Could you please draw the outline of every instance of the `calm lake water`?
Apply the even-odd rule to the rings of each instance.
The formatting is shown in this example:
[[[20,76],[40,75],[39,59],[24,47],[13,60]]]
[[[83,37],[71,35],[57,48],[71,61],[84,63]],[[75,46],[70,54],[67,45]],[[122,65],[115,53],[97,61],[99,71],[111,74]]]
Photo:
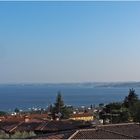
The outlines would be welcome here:
[[[117,101],[121,101],[125,98],[124,97],[128,95],[129,88],[95,88],[75,87],[68,87],[62,86],[64,87],[58,87],[56,86],[50,87],[43,85],[44,86],[38,85],[29,85],[31,86],[25,85],[27,86],[20,85],[12,86],[0,85],[0,110],[12,111],[13,110],[17,107],[20,109],[27,109],[31,107],[47,107],[50,103],[54,103],[56,98],[57,92],[61,90],[65,103],[65,104],[69,105],[78,106],[90,106],[91,104],[96,105],[100,103],[107,103]],[[140,88],[135,88],[136,93],[140,96]]]

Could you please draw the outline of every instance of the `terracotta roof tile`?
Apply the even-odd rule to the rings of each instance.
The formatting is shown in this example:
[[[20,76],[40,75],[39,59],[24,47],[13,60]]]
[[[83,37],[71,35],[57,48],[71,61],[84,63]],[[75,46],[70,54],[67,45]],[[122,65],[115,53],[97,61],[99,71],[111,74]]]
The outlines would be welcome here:
[[[98,130],[93,129],[91,130],[87,130],[79,131],[76,135],[71,138],[72,139],[124,139],[133,138],[128,136],[127,136],[115,133],[115,132],[108,131],[101,129],[96,129]]]
[[[67,139],[77,130],[70,130],[66,131],[62,131],[60,132],[47,134],[35,136],[36,137],[31,137],[34,139]]]
[[[138,138],[140,138],[140,125],[138,124],[125,124],[121,125],[114,125],[106,126],[102,126],[102,129],[109,130],[119,133],[126,134],[124,135],[132,136]]]
[[[123,124],[111,125],[99,126],[98,128],[94,129],[79,130],[75,135],[73,135],[72,139],[133,139],[140,138],[140,126],[138,124],[134,124],[134,123],[132,124]]]
[[[42,124],[39,122],[24,122],[21,124],[13,130],[14,132],[17,131],[33,131],[40,125]]]
[[[43,122],[45,123],[41,125],[43,126],[39,126],[36,130],[37,131],[43,131],[50,132],[57,131],[68,130],[78,128],[79,125],[81,125],[81,122],[77,121],[50,121],[48,122]]]
[[[0,122],[0,129],[5,130],[3,131],[9,132],[19,124],[21,122],[14,122],[16,121],[12,122],[14,121],[10,122],[4,121],[5,122]]]
[[[140,137],[136,137],[136,133],[139,135],[140,133],[139,125],[137,124],[118,124],[117,125],[113,125],[101,126],[97,127],[99,128],[85,129],[77,130],[75,129],[66,131],[62,131],[54,133],[51,133],[43,135],[39,135],[36,137],[34,138],[45,139],[136,139]],[[135,133],[129,133],[129,132],[130,131],[136,132],[134,136],[133,134]],[[123,127],[129,127],[125,130],[122,130],[125,128]],[[124,131],[128,132],[127,134]],[[138,128],[138,132],[137,130]],[[118,130],[120,131],[117,131]]]

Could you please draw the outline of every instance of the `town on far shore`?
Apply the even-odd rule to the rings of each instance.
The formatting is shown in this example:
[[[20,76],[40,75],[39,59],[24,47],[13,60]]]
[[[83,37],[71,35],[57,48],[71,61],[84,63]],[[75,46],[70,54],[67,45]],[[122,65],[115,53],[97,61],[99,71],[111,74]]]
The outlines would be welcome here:
[[[76,107],[65,105],[65,101],[63,99],[61,92],[58,92],[55,103],[49,105],[46,109],[41,109],[33,108],[27,111],[20,110],[18,107],[11,113],[0,111],[0,138],[16,138],[21,139],[19,138],[40,139],[44,138],[47,139],[110,139],[131,139],[129,138],[140,139],[140,99],[133,88],[129,90],[128,95],[120,102],[113,102],[106,104],[101,103],[97,106],[93,105],[89,105],[88,107],[83,106],[79,107]]]

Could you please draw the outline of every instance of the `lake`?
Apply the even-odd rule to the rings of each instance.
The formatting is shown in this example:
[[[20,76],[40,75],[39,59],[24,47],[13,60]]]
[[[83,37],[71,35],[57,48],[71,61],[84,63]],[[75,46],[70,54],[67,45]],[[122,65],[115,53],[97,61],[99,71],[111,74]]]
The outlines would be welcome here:
[[[61,90],[62,94],[65,104],[69,105],[78,106],[90,106],[91,104],[96,105],[100,103],[107,103],[117,101],[121,101],[128,95],[129,89],[130,88],[122,88],[124,87],[118,88],[107,88],[103,87],[97,88],[85,87],[73,86],[75,87],[59,86],[35,85],[0,85],[0,110],[8,111],[12,111],[13,110],[17,107],[20,109],[27,109],[33,107],[46,107],[50,104],[54,103],[56,98],[57,92]],[[140,95],[140,88],[135,88],[137,94]]]

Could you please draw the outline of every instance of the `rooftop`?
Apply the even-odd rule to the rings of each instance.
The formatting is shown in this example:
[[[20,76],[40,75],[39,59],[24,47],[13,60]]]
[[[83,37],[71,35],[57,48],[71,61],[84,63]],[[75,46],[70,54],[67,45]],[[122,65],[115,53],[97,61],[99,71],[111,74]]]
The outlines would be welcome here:
[[[79,129],[63,131],[58,132],[54,133],[47,134],[41,135],[39,135],[33,138],[46,139],[140,139],[140,125],[135,123],[130,123],[132,124],[125,123],[127,124],[120,124],[102,125],[95,128],[87,129]]]
[[[31,120],[27,122],[25,121],[20,121],[22,122],[16,121],[18,122],[14,121],[10,121],[12,122],[6,121],[0,122],[0,129],[3,130],[8,133],[13,133],[17,131],[33,131],[37,133],[37,134],[40,133],[45,133],[62,131],[78,129],[89,126],[89,124],[82,123],[84,122],[82,121],[75,121],[69,120],[53,121],[41,121]]]
[[[129,124],[117,124],[107,125],[103,126],[103,125],[96,128],[91,129],[79,130],[72,135],[71,138],[72,139],[139,139],[140,137],[140,125],[138,124],[131,123]]]

